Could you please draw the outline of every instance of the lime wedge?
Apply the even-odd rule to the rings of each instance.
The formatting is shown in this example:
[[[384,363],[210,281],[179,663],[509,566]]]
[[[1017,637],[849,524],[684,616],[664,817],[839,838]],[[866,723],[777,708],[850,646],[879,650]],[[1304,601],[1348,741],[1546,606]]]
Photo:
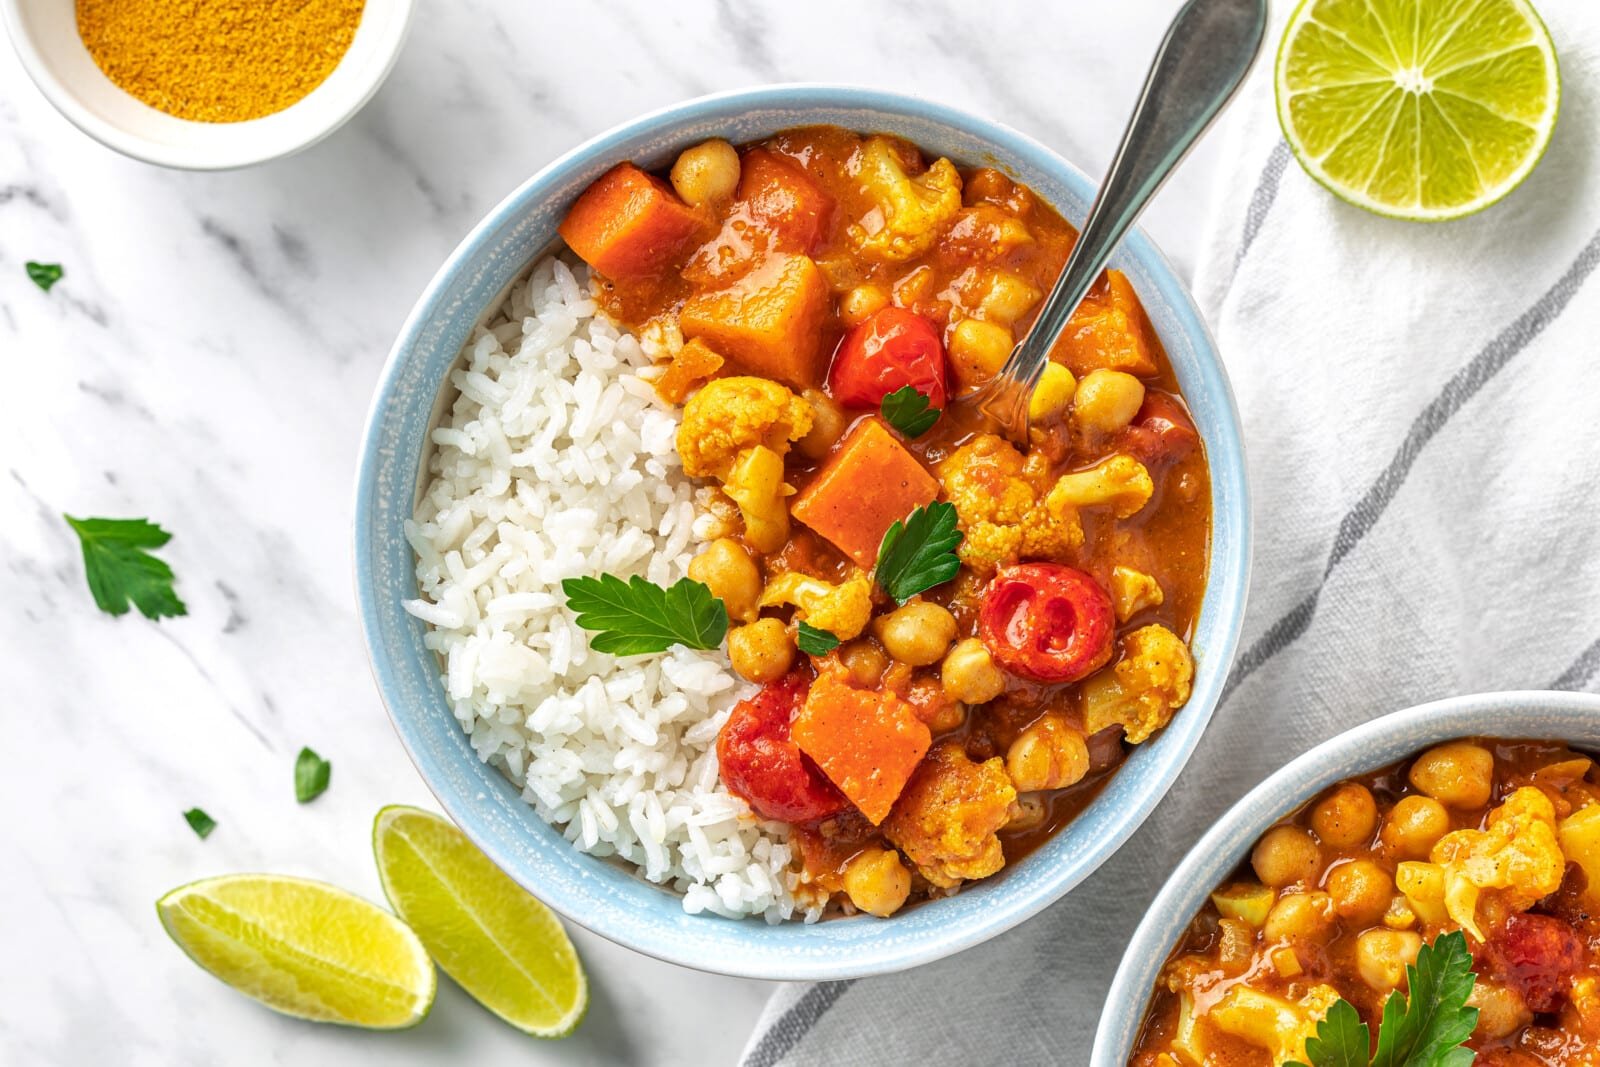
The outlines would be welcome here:
[[[1277,57],[1275,84],[1279,119],[1291,149],[1307,172],[1341,198],[1379,214],[1433,222],[1463,216],[1492,204],[1514,189],[1538,163],[1550,139],[1559,108],[1560,82],[1557,59],[1544,24],[1526,0],[1304,0],[1289,20]]]
[[[419,938],[393,915],[354,895],[324,883],[276,875],[242,874],[205,879],[172,891],[157,902],[158,916],[169,935],[197,964],[228,985],[279,1012],[304,1019],[377,1029],[396,1029],[417,1025],[427,1014],[435,996],[435,971]]]
[[[463,833],[443,818],[413,807],[389,806],[380,811],[374,823],[374,851],[384,890],[393,907],[415,930],[437,964],[483,1006],[513,1026],[535,1037],[554,1038],[569,1035],[581,1020],[588,1004],[587,981],[576,952],[557,916],[492,863]]]

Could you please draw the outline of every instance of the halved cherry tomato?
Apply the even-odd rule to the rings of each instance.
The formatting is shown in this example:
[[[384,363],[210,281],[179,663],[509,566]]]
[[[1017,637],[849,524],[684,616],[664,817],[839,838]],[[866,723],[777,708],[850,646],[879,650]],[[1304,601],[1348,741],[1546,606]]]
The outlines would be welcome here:
[[[1142,406],[1125,432],[1120,446],[1148,465],[1160,465],[1182,459],[1199,444],[1199,436],[1190,417],[1178,401],[1167,395],[1148,391]]]
[[[877,408],[887,394],[909,385],[927,397],[931,407],[943,409],[947,397],[945,351],[936,328],[928,320],[906,309],[891,306],[881,309],[847,333],[836,350],[829,374],[828,389],[834,399],[847,407]]]
[[[1032,680],[1049,683],[1078,681],[1105,664],[1111,656],[1115,620],[1110,597],[1090,575],[1064,564],[1038,562],[1001,568],[986,590],[979,614],[979,635],[991,655],[1003,669]]]
[[[765,818],[794,823],[809,823],[838,813],[847,806],[847,801],[790,738],[790,722],[796,710],[805,702],[811,681],[804,673],[796,672],[765,686],[758,694],[736,705],[718,736],[717,748],[721,778],[730,791],[745,800],[757,814]]]

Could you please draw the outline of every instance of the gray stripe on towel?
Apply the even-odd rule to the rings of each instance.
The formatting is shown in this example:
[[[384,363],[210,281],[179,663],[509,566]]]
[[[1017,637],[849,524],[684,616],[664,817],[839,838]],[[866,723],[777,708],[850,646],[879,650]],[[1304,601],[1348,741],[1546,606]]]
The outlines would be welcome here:
[[[823,1017],[844,992],[854,984],[854,980],[819,983],[810,989],[775,1023],[770,1027],[743,1063],[743,1067],[773,1067],[799,1043],[816,1023]]]
[[[1341,522],[1321,582],[1239,657],[1224,687],[1224,700],[1249,676],[1307,631],[1327,578],[1371,530],[1393,500],[1425,446],[1474,395],[1559,316],[1600,262],[1600,232],[1595,233],[1555,284],[1449,380],[1438,395],[1421,412],[1387,466]]]
[[[1550,689],[1576,691],[1585,689],[1600,673],[1600,639],[1597,639],[1587,647],[1561,675],[1550,684]]]
[[[1236,274],[1242,261],[1258,235],[1276,197],[1291,154],[1286,142],[1280,140],[1275,144],[1256,186],[1247,209],[1240,241],[1233,267]]]

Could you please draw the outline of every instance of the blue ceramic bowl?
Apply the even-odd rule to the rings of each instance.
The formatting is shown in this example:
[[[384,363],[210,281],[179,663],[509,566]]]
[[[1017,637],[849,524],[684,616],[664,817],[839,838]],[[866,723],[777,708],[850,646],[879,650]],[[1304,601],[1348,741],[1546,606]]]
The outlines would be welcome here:
[[[524,269],[555,241],[555,227],[577,195],[596,177],[623,159],[663,167],[684,147],[710,137],[747,142],[789,127],[822,124],[897,134],[960,163],[994,165],[1013,173],[1071,219],[1083,219],[1095,186],[1085,175],[1036,142],[1001,125],[922,99],[854,88],[800,85],[738,91],[691,101],[622,125],[556,160],[510,195],[455,250],[416,305],[386,364],[366,426],[355,505],[355,554],[361,615],[377,682],[402,740],[444,809],[500,867],[566,917],[616,942],[670,962],[732,975],[785,980],[839,979],[886,972],[927,962],[982,942],[1037,913],[1087,877],[1132,834],[1168,790],[1207,725],[1237,645],[1251,553],[1250,514],[1237,412],[1221,364],[1192,300],[1162,255],[1142,232],[1130,232],[1112,263],[1131,277],[1171,358],[1210,456],[1214,526],[1208,588],[1193,642],[1198,666],[1192,699],[1166,731],[1134,753],[1093,805],[1028,859],[954,897],[915,907],[887,922],[861,916],[808,926],[686,915],[677,898],[608,863],[581,854],[541,821],[499,772],[480,762],[446,706],[435,657],[423,645],[424,625],[401,610],[401,600],[417,596],[413,555],[401,531],[418,493],[425,442],[449,370],[473,326]]]
[[[1277,822],[1333,784],[1404,759],[1432,745],[1452,739],[1474,736],[1565,741],[1588,751],[1600,751],[1600,696],[1582,693],[1539,691],[1515,691],[1453,697],[1386,715],[1338,735],[1290,762],[1241,799],[1196,845],[1168,879],[1133,936],[1111,986],[1096,1035],[1090,1067],[1126,1067],[1141,1028],[1156,981],[1173,948],[1214,889],[1228,879],[1262,835]]]

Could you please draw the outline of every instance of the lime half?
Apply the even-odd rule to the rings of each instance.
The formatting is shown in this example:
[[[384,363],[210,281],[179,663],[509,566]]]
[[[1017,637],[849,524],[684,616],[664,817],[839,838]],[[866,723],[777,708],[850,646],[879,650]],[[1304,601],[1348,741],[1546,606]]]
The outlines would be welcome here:
[[[412,926],[438,965],[483,1006],[518,1029],[540,1038],[568,1036],[580,1023],[588,1002],[587,980],[573,946],[556,915],[499,869],[453,825],[441,817],[412,807],[390,806],[379,812],[374,824],[374,851],[384,890],[394,908]]]
[[[226,984],[277,1011],[303,1019],[378,1029],[396,1029],[416,1025],[426,1016],[437,987],[434,968],[417,936],[393,915],[352,894],[324,883],[282,876],[247,874],[210,878],[173,890],[156,903],[160,919],[169,935],[195,962]]]
[[[1452,219],[1481,209],[1507,195],[1534,168],[1547,146],[1559,111],[1560,83],[1557,59],[1546,28],[1527,0],[1304,0],[1289,21],[1277,58],[1275,81],[1279,118],[1289,145],[1306,171],[1341,198],[1379,214],[1424,221]]]

